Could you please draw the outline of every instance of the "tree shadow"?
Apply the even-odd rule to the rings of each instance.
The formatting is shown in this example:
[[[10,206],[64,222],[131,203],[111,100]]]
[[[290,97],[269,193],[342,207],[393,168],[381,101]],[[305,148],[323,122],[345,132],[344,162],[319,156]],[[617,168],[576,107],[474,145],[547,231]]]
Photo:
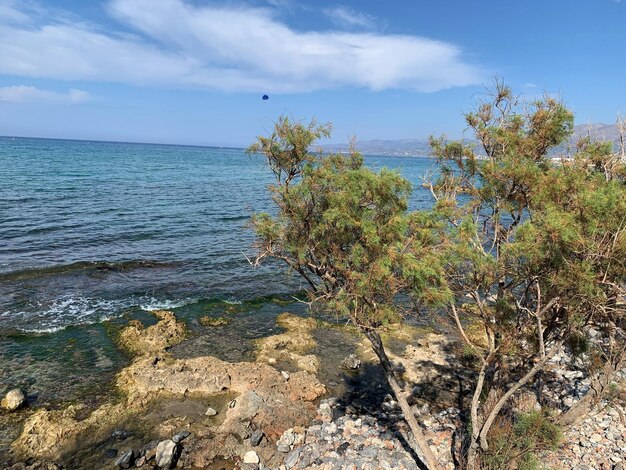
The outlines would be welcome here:
[[[345,371],[342,377],[346,388],[345,394],[338,398],[336,410],[338,417],[347,415],[352,417],[369,416],[376,419],[377,424],[398,440],[402,446],[421,470],[428,470],[406,439],[400,425],[404,420],[392,418],[392,414],[385,411],[384,405],[388,402],[389,396],[394,396],[385,376],[383,368],[378,364],[364,363],[358,371]]]

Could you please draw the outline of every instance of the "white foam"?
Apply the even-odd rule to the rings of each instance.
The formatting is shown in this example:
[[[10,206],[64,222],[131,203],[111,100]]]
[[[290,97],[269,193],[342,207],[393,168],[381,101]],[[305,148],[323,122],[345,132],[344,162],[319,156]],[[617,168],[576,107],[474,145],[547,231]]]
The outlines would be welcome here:
[[[140,304],[140,308],[145,311],[167,310],[172,309],[179,308],[183,306],[193,304],[199,300],[189,298],[182,300],[159,300],[152,298],[145,303]]]
[[[3,327],[13,327],[26,333],[39,334],[48,334],[57,332],[71,326],[96,324],[122,316],[125,310],[138,307],[146,311],[177,308],[197,302],[197,299],[186,298],[181,300],[161,299],[145,296],[111,300],[72,295],[68,295],[49,302],[33,302],[25,310],[17,311],[11,310],[0,313],[0,317],[3,321]]]

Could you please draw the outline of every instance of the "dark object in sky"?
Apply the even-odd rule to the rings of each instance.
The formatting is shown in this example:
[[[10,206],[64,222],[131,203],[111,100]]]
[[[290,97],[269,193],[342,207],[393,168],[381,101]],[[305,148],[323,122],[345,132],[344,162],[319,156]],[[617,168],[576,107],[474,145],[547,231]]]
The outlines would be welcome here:
[[[262,98],[262,100],[268,100],[269,98],[269,96],[267,95],[263,95]]]

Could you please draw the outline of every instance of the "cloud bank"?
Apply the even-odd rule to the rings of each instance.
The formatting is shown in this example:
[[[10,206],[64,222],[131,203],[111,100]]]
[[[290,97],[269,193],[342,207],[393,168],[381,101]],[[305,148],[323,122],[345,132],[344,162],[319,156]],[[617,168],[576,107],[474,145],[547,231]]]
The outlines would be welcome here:
[[[33,102],[51,102],[63,104],[78,104],[87,101],[91,98],[90,94],[84,91],[75,89],[71,89],[66,93],[61,93],[44,90],[29,86],[9,86],[0,88],[0,101],[16,103]]]
[[[483,78],[480,68],[465,62],[461,48],[452,44],[418,36],[336,31],[297,31],[277,19],[275,9],[208,5],[196,6],[181,0],[111,0],[105,8],[118,24],[117,30],[62,15],[41,14],[38,8],[7,0],[0,0],[0,75],[68,80],[103,81],[145,86],[208,88],[226,91],[289,93],[348,87],[366,88],[371,90],[400,89],[428,92],[480,83]],[[360,17],[353,11],[352,18]]]

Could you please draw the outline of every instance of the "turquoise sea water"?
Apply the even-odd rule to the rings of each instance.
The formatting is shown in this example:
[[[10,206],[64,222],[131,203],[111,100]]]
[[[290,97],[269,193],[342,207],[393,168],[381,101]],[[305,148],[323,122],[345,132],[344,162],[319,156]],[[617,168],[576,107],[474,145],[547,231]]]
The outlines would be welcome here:
[[[250,347],[247,340],[272,333],[275,315],[286,309],[303,309],[298,304],[285,305],[301,285],[299,279],[288,276],[280,266],[268,265],[254,269],[249,265],[243,253],[252,254],[253,235],[247,225],[251,212],[272,209],[265,187],[272,179],[261,157],[252,157],[236,149],[0,137],[0,393],[11,386],[24,386],[40,403],[52,403],[75,398],[85,389],[104,385],[127,359],[113,344],[116,329],[131,317],[150,321],[147,310],[170,307],[187,320],[197,337],[195,350],[187,350],[183,354],[215,354],[234,360],[245,356]],[[420,186],[422,177],[433,165],[432,159],[413,157],[365,157],[369,166],[398,168],[416,187],[410,203],[413,209],[431,204],[430,194]],[[233,315],[233,325],[213,333],[196,329],[198,315]]]

